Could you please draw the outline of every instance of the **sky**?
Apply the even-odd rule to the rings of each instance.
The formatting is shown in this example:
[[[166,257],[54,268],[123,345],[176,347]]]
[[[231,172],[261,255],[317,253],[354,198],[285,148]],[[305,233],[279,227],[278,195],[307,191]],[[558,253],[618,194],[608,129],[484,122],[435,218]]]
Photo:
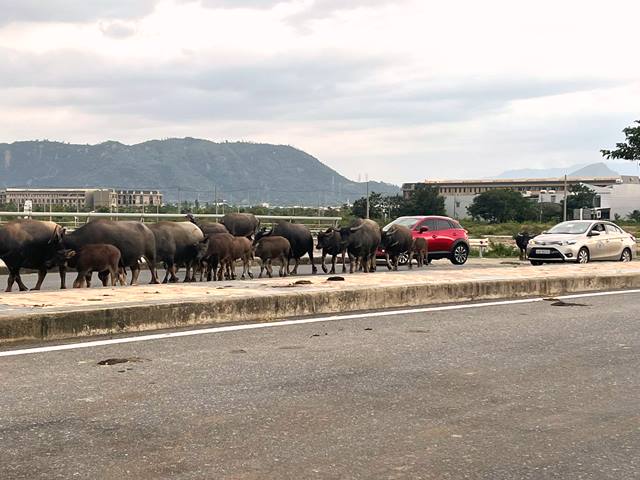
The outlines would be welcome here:
[[[454,2],[415,0],[0,0],[0,142],[40,139],[96,144],[110,139],[130,144],[152,139],[188,136],[213,140],[241,140],[291,145],[310,153],[348,177],[399,183],[427,179],[488,177],[509,169],[556,167],[602,161],[599,151],[623,140],[622,129],[640,117],[640,63],[636,58],[640,3],[636,0],[577,0],[521,2],[510,0],[459,0]]]

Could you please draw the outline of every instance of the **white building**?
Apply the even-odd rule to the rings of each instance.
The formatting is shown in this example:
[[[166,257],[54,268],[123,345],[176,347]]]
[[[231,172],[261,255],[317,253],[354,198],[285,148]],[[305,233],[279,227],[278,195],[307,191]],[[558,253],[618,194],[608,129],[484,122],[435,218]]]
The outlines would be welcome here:
[[[565,178],[556,178],[494,179],[466,180],[426,180],[422,182],[404,184],[402,188],[405,198],[410,197],[415,190],[426,187],[436,188],[440,195],[444,197],[446,214],[451,217],[461,219],[469,217],[468,208],[478,194],[495,189],[508,189],[520,192],[524,196],[538,202],[562,203],[565,196]],[[640,209],[640,179],[636,176],[617,175],[606,177],[567,177],[566,184],[569,189],[573,186],[583,184],[596,191],[598,195],[594,207],[600,209],[602,218],[615,218],[616,214],[623,218],[636,209]]]

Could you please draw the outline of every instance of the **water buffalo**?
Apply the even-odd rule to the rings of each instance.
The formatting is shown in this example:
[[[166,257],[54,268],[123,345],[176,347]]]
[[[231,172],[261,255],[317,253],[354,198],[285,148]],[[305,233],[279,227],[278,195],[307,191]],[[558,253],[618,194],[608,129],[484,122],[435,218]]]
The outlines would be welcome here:
[[[102,243],[112,245],[119,249],[121,253],[121,262],[124,267],[130,267],[132,271],[131,285],[137,284],[140,268],[139,260],[144,257],[152,275],[151,283],[158,283],[155,265],[156,261],[156,243],[154,234],[147,226],[139,222],[131,221],[114,221],[101,219],[87,223],[73,232],[64,235],[62,242],[63,248],[79,251],[84,245]]]
[[[279,272],[279,276],[286,277],[289,269],[289,260],[291,257],[291,246],[288,240],[282,236],[272,235],[261,237],[254,245],[254,255],[261,259],[261,266],[259,278],[261,278],[265,269],[267,270],[267,275],[271,278],[273,273],[272,266],[272,260],[277,259],[280,261],[281,265]]]
[[[27,290],[20,276],[20,269],[25,268],[38,270],[38,280],[33,290],[39,290],[50,266],[50,260],[55,257],[65,230],[59,225],[53,222],[24,219],[10,221],[0,228],[0,257],[6,265],[9,271],[6,292],[10,292],[16,281],[21,292]],[[64,276],[61,271],[61,286],[64,287]]]
[[[327,254],[331,255],[332,257],[331,269],[329,273],[334,274],[335,272],[335,265],[337,256],[341,254],[342,256],[342,273],[346,272],[345,258],[346,248],[343,247],[341,240],[340,230],[330,226],[325,232],[319,232],[317,235],[317,242],[316,249],[322,250],[322,261],[321,266],[324,273],[327,273],[327,268],[325,264],[325,259]]]
[[[202,233],[206,236],[213,234],[220,233],[229,233],[227,229],[223,224],[215,222],[205,222],[197,220],[192,214],[187,214],[186,217],[190,222],[195,224],[201,229]]]
[[[231,277],[231,268],[233,260],[234,246],[234,236],[229,233],[220,233],[207,236],[201,244],[207,249],[200,256],[202,257],[200,279],[202,281],[205,270],[207,274],[207,281],[215,280],[219,281],[223,279],[223,275],[230,279]]]
[[[232,256],[231,275],[234,280],[236,278],[235,267],[235,260],[241,260],[243,264],[243,270],[241,278],[244,279],[247,273],[250,278],[254,278],[251,272],[251,263],[253,259],[253,255],[252,242],[248,239],[244,237],[233,237],[233,243]]]
[[[125,283],[124,273],[121,267],[121,254],[119,250],[112,245],[104,244],[86,244],[78,253],[74,250],[64,249],[58,253],[63,260],[59,264],[67,262],[69,266],[76,268],[77,272],[77,277],[73,283],[74,288],[90,287],[91,275],[94,271],[99,273],[106,272],[103,281],[103,285],[107,287],[107,280],[110,275],[111,279],[111,285],[115,287],[117,279],[123,286]]]
[[[291,222],[280,220],[274,226],[271,230],[264,229],[256,234],[256,241],[266,236],[273,235],[285,237],[289,241],[291,248],[291,257],[296,261],[293,269],[290,273],[296,275],[299,264],[300,258],[306,254],[309,256],[313,274],[317,273],[317,268],[314,263],[313,250],[314,252],[313,237],[309,229],[304,225],[291,223]]]
[[[382,237],[381,242],[384,249],[387,266],[388,270],[397,270],[398,266],[399,256],[405,252],[408,256],[412,246],[413,242],[411,231],[408,227],[401,225],[391,225],[388,230],[382,232]]]
[[[356,263],[360,264],[364,272],[373,272],[376,268],[376,252],[381,242],[381,233],[380,228],[377,223],[369,219],[357,219],[351,226],[341,228],[340,233],[342,241],[342,245],[346,248],[350,261],[350,273],[353,273]]]
[[[195,273],[197,250],[198,243],[203,241],[205,237],[200,228],[195,224],[191,222],[176,222],[164,221],[153,224],[149,224],[149,228],[154,234],[156,246],[156,261],[163,263],[166,271],[163,283],[179,281],[176,275],[177,269],[181,266],[185,266],[186,270],[184,281],[186,282],[195,280]]]
[[[415,256],[417,263],[418,267],[422,267],[426,261],[428,264],[428,243],[425,238],[417,237],[413,241],[409,257],[409,268],[412,268],[412,260]]]
[[[246,237],[251,239],[258,230],[260,225],[259,219],[252,214],[246,213],[232,213],[224,215],[220,222],[221,224],[225,226],[229,233],[235,236],[239,236]]]
[[[526,251],[529,241],[536,235],[531,235],[525,231],[519,233],[513,237],[519,250],[519,256],[520,260],[526,259]]]

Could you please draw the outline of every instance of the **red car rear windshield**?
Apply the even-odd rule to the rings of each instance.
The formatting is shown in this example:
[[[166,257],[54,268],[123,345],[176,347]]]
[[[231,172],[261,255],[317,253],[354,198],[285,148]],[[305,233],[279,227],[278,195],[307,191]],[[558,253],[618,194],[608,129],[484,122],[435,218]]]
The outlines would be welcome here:
[[[391,225],[400,225],[405,226],[411,229],[412,228],[423,218],[421,217],[401,217],[391,222]]]

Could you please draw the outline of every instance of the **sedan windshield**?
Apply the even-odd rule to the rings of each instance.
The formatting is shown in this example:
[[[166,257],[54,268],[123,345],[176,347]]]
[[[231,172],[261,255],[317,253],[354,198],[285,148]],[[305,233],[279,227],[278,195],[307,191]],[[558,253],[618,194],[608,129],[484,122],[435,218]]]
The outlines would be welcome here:
[[[384,228],[385,232],[391,225],[400,225],[405,226],[411,229],[421,218],[422,217],[400,217],[395,220],[386,226]]]
[[[586,232],[590,226],[592,222],[584,221],[570,221],[566,222],[563,222],[555,226],[546,232],[552,234],[582,234]]]

